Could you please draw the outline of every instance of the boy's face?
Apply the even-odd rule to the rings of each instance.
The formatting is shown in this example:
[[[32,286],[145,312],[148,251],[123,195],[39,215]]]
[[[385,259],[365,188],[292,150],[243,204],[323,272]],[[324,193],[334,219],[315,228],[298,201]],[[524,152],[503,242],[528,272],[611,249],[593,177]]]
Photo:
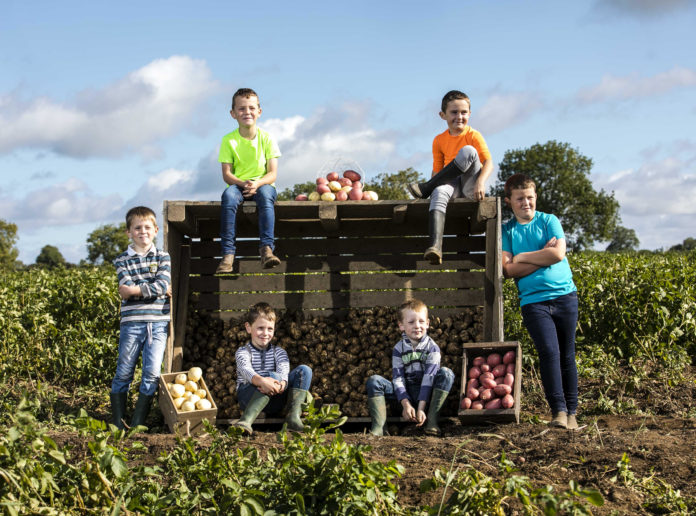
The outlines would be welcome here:
[[[420,310],[416,311],[409,309],[407,309],[402,312],[402,317],[398,324],[400,330],[412,341],[418,341],[426,334],[429,324],[427,310]]]
[[[534,188],[519,189],[513,189],[510,196],[505,198],[505,200],[510,206],[518,222],[525,223],[530,222],[533,218],[535,214],[537,196]]]
[[[152,244],[154,239],[158,232],[158,227],[155,221],[150,217],[137,217],[137,216],[132,219],[130,226],[126,232],[128,236],[132,241],[136,250],[147,250]]]
[[[446,112],[440,112],[440,117],[447,123],[450,134],[457,135],[463,133],[468,123],[470,115],[470,105],[468,99],[456,99],[450,101],[447,103]]]
[[[258,97],[254,96],[245,97],[241,96],[236,98],[235,97],[234,106],[230,112],[232,118],[236,120],[240,127],[245,127],[249,128],[254,126],[262,111],[260,107]]]
[[[267,348],[271,341],[274,335],[275,322],[261,316],[256,319],[253,324],[245,323],[246,330],[249,334],[251,338],[252,344],[261,349]]]

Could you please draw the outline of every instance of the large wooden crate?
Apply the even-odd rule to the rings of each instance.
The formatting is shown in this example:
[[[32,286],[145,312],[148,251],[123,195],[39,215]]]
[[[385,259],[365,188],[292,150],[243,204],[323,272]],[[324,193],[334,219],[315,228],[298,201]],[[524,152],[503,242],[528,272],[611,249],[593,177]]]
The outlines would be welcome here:
[[[480,203],[459,198],[449,203],[443,243],[444,264],[435,266],[422,259],[423,252],[428,245],[428,200],[322,202],[288,201],[276,203],[276,253],[283,262],[270,271],[260,268],[257,214],[255,202],[244,202],[237,214],[238,241],[233,274],[216,276],[215,270],[221,254],[219,238],[220,202],[164,201],[164,247],[172,256],[173,322],[165,357],[166,372],[182,368],[188,318],[190,311],[201,311],[223,319],[239,318],[254,302],[265,301],[278,309],[301,310],[305,313],[340,316],[352,308],[394,307],[413,297],[423,300],[430,308],[431,315],[443,316],[455,314],[466,307],[483,307],[483,341],[499,341],[503,339],[501,250],[500,245],[500,202],[498,198],[486,198]]]

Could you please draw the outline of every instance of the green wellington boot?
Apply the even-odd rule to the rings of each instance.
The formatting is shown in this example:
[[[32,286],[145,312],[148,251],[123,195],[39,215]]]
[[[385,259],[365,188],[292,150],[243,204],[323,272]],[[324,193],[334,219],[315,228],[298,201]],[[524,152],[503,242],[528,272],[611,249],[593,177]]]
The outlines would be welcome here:
[[[372,421],[372,426],[370,431],[371,435],[380,436],[384,435],[384,428],[386,421],[387,414],[386,401],[384,396],[376,396],[367,399],[369,413]]]
[[[235,423],[232,425],[242,428],[246,433],[251,434],[253,433],[252,424],[257,417],[267,405],[270,399],[270,397],[261,393],[260,391],[256,390],[243,413],[243,416]]]
[[[436,210],[431,210],[429,213],[429,227],[430,245],[424,254],[424,258],[430,261],[431,264],[442,264],[442,244],[446,214],[444,212]]]
[[[120,429],[125,429],[124,421],[128,396],[128,392],[118,393],[111,392],[110,395],[112,414],[112,419],[111,423]]]
[[[449,392],[439,389],[433,389],[431,397],[429,409],[428,410],[426,423],[424,428],[424,432],[429,435],[440,435],[441,431],[438,425],[439,412],[444,404]]]
[[[145,425],[145,422],[151,407],[151,403],[154,397],[153,395],[146,395],[140,392],[134,409],[130,425],[131,429],[132,428],[139,425]]]
[[[287,428],[291,431],[298,432],[304,431],[304,425],[301,419],[302,406],[306,403],[308,392],[305,390],[294,388],[290,388],[288,395],[288,405],[287,414],[285,420],[287,424]]]

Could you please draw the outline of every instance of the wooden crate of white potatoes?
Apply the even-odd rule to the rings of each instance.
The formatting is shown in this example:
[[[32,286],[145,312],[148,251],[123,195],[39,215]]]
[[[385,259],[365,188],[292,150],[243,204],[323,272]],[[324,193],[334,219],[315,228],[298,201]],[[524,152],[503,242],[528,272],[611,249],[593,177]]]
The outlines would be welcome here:
[[[208,420],[213,426],[216,422],[218,409],[203,378],[201,369],[196,366],[187,371],[176,372],[161,374],[159,382],[159,405],[165,420],[171,432],[193,435],[203,431],[203,420]]]

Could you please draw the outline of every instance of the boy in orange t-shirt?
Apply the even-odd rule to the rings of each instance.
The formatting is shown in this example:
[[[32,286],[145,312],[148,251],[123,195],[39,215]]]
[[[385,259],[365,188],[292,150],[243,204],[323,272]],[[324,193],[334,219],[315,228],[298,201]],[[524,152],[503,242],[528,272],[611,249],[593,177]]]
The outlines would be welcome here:
[[[442,264],[442,242],[447,204],[451,198],[465,197],[479,202],[485,195],[485,183],[493,170],[493,162],[486,143],[482,135],[468,125],[470,114],[470,98],[459,90],[452,90],[442,98],[440,117],[447,122],[448,129],[435,137],[432,148],[433,156],[433,170],[431,179],[423,183],[412,183],[408,185],[409,192],[416,198],[431,198],[429,216],[429,226],[430,244],[423,257],[434,264]]]

